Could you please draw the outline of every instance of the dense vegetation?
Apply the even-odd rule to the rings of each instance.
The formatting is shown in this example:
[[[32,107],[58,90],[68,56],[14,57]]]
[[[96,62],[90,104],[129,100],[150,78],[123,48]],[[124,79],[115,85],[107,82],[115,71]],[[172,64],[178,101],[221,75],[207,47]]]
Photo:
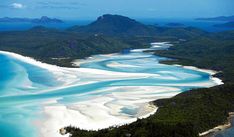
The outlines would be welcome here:
[[[20,31],[0,32],[0,50],[14,52],[26,56],[32,57],[43,62],[44,62],[61,66],[73,67],[70,63],[72,60],[77,59],[88,57],[95,54],[102,54],[115,53],[127,48],[145,48],[150,46],[149,43],[153,41],[173,41],[177,39],[176,37],[164,36],[159,37],[157,36],[142,36],[120,37],[108,36],[100,34],[82,34],[75,32],[65,31],[61,31],[54,29],[50,29],[38,26],[27,31]]]
[[[55,30],[53,29],[49,29],[41,27],[36,27],[28,31],[6,32],[0,32],[0,50],[15,52],[23,55],[33,57],[41,61],[54,64],[65,66],[71,65],[68,62],[75,58],[82,58],[87,57],[94,54],[102,54],[107,53],[118,52],[125,48],[129,48],[132,46],[126,43],[125,43],[120,40],[113,38],[105,36],[84,35],[80,35],[75,33]],[[52,58],[63,58],[58,60]]]

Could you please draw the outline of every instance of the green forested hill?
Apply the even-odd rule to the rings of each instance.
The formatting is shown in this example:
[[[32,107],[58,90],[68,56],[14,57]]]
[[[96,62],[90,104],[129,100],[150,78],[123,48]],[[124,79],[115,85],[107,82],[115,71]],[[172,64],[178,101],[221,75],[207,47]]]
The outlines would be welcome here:
[[[133,46],[126,43],[117,38],[113,38],[105,36],[105,37],[100,35],[96,36],[92,35],[79,35],[75,33],[55,30],[53,29],[49,29],[41,27],[37,27],[27,31],[9,32],[0,32],[0,50],[4,50],[13,52],[21,54],[27,56],[33,57],[39,60],[50,63],[54,63],[60,65],[64,64],[58,64],[55,60],[51,60],[51,58],[72,58],[70,59],[78,58],[82,58],[87,57],[94,54],[102,54],[109,53],[118,52],[125,48],[129,48]],[[68,62],[71,60],[67,60]]]

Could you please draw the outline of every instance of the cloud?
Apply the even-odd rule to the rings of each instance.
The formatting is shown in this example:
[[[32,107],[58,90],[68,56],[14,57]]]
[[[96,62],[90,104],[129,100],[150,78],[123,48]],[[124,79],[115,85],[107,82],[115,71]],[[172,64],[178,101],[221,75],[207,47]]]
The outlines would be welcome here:
[[[25,8],[25,5],[24,5],[20,3],[12,3],[10,6],[13,8],[17,9],[21,9]]]

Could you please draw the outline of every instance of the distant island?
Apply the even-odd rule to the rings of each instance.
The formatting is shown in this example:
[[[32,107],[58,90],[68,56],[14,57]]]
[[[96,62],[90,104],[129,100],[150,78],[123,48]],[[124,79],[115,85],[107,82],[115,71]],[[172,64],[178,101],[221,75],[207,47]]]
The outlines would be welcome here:
[[[229,21],[227,22],[231,21],[234,21],[234,15],[232,16],[221,16],[217,17],[205,18],[196,18],[196,20],[209,21]]]
[[[227,22],[222,24],[217,24],[213,26],[217,27],[230,28],[234,28],[234,21],[229,21],[231,22]]]
[[[210,21],[225,21],[225,23],[219,24],[215,24],[214,27],[230,28],[234,28],[234,15],[232,16],[223,16],[208,18],[198,18],[195,20]]]
[[[173,27],[181,27],[186,26],[184,24],[180,23],[167,23],[166,26]]]
[[[59,19],[55,18],[50,18],[46,16],[42,16],[41,18],[33,18],[35,19],[27,18],[12,18],[8,17],[0,18],[0,22],[8,22],[12,23],[19,22],[26,22],[38,24],[42,24],[55,23],[63,23],[63,21]]]

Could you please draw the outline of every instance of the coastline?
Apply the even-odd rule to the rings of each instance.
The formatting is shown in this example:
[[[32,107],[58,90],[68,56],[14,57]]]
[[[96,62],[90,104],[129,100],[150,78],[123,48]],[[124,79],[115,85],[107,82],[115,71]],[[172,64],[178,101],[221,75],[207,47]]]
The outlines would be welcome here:
[[[211,79],[216,83],[218,84],[216,85],[221,85],[225,83],[220,79],[216,77],[213,76],[218,73],[220,73],[218,71],[206,69],[200,68],[193,66],[185,66],[177,64],[174,64],[174,66],[182,67],[187,69],[196,70],[194,71],[199,71],[210,74],[211,75]]]
[[[228,115],[227,120],[225,124],[221,125],[219,125],[215,127],[204,132],[200,133],[199,134],[200,137],[215,137],[215,135],[219,132],[227,129],[232,127],[233,126],[231,121],[234,119],[234,112],[229,112],[229,117]]]
[[[57,75],[59,74],[60,75],[63,76],[63,74],[60,73],[70,73],[72,75],[74,74],[74,71],[76,74],[77,72],[96,74],[98,73],[100,75],[106,74],[107,71],[102,71],[102,70],[96,72],[93,72],[94,71],[94,69],[82,69],[82,68],[65,68],[65,67],[59,67],[60,66],[50,65],[50,64],[43,63],[35,60],[33,58],[25,57],[15,53],[0,51],[0,54],[6,54],[13,57],[13,58],[16,58],[24,62],[29,63],[48,70]],[[74,114],[74,111],[72,111],[72,109],[69,110],[70,109],[64,106],[59,106],[57,108],[56,107],[54,112],[46,112],[48,110],[49,107],[48,108],[45,108],[45,111],[48,117],[53,119],[53,124],[47,122],[43,124],[50,124],[48,126],[54,125],[57,129],[57,133],[61,127],[65,127],[65,126],[72,125],[69,123],[69,121],[73,121],[73,119],[67,120],[67,124],[64,124],[59,123],[57,125],[54,125],[54,121],[56,121],[56,119],[65,119],[63,118],[65,116],[67,115],[65,113],[73,113]],[[141,109],[141,112],[138,112],[138,116],[139,119],[149,117],[150,115],[155,114],[157,110],[157,106],[156,106],[151,103],[151,101],[154,101],[155,99],[154,100],[148,100],[148,103],[142,105]],[[180,66],[180,67],[184,67],[191,70],[202,71],[206,73],[214,75],[215,74],[215,71],[207,70],[206,71],[192,66]],[[120,78],[122,77],[131,77],[131,74],[124,76],[125,75],[125,73],[112,73],[110,72],[108,73],[109,77],[115,76],[118,76]],[[128,124],[133,122],[137,120],[137,118],[134,118],[134,120],[129,120],[128,122],[120,123],[115,126],[120,126],[125,124]],[[217,79],[213,79],[214,77],[210,78],[216,81],[216,84],[223,84],[221,80],[217,78]],[[64,114],[63,117],[57,118],[57,116],[58,112],[65,112]],[[167,95],[167,98],[169,98],[172,97],[180,93],[179,92],[175,94]],[[143,72],[142,75],[139,75],[141,77],[145,76],[145,74]],[[79,75],[75,75],[77,77],[73,78],[74,80],[78,78]],[[75,82],[74,81],[68,83],[69,86],[71,86],[70,84]],[[45,126],[44,129],[41,129],[47,132]],[[106,128],[110,126],[105,126],[103,128]],[[118,64],[112,64],[112,65],[118,65]],[[132,77],[136,76],[136,75],[132,75]],[[47,133],[43,133],[48,135]],[[80,84],[83,84],[83,83],[80,83]],[[66,87],[63,87],[63,88],[66,88]],[[53,118],[56,118],[56,119],[53,119]],[[57,128],[59,126],[60,128]],[[152,88],[151,90],[153,90]],[[149,110],[147,111],[147,109]],[[115,107],[115,106],[112,106]],[[62,79],[62,77],[61,78]]]

